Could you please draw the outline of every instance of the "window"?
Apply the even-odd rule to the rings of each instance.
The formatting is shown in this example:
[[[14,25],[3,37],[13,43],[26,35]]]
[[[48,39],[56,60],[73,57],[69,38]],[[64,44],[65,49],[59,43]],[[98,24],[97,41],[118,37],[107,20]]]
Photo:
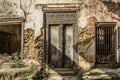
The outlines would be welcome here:
[[[21,19],[0,19],[0,55],[6,55],[4,54],[13,55],[11,54],[17,52],[20,53],[22,52],[22,50],[23,36],[22,23]]]
[[[116,40],[116,30],[115,29],[116,23],[112,22],[114,23],[105,22],[103,23],[96,23],[96,63],[110,63],[115,61],[116,53],[116,42],[115,44]]]

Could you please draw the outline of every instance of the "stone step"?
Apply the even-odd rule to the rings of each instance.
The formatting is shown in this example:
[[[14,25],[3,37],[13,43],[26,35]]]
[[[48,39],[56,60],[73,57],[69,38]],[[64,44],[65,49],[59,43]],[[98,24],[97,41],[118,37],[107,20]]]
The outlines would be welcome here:
[[[48,80],[76,80],[74,75],[74,71],[72,69],[66,68],[57,68],[49,70],[49,75]]]
[[[54,68],[54,70],[59,71],[69,71],[73,69],[68,68]]]
[[[101,68],[95,68],[97,69],[93,69],[83,74],[82,78],[84,79],[82,80],[120,80],[120,75],[119,77],[120,73],[119,75],[120,69],[115,69]]]
[[[78,80],[74,77],[76,76],[62,76],[58,75],[60,76],[48,76],[50,77],[46,80]]]
[[[61,69],[62,68],[58,69],[53,69],[49,70],[49,74],[52,75],[60,75],[64,76],[69,75],[74,75],[74,71],[70,69],[63,69],[65,68]]]

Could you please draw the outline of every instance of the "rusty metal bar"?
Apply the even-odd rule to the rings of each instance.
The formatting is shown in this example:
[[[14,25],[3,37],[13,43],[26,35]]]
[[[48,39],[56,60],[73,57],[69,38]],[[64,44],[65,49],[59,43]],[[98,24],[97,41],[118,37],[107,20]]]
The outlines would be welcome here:
[[[114,60],[115,48],[115,43],[113,39],[115,35],[114,26],[108,25],[106,26],[97,26],[96,29],[96,63],[100,63],[101,64],[114,62],[115,58]]]
[[[105,36],[104,41],[104,46],[103,44],[104,48],[104,54],[102,56],[104,57],[103,62],[103,63],[106,62],[106,57],[105,59],[106,55],[106,47],[107,43],[106,42],[107,38],[106,34],[107,36],[107,30],[105,26],[104,28],[103,28],[105,33],[104,38]]]
[[[115,48],[114,50],[115,44],[114,46],[115,42],[114,38],[115,40],[114,36],[115,37],[114,27],[110,27],[112,28],[111,32],[112,31],[111,35],[112,37],[111,43],[112,42],[111,46],[112,50],[111,48],[112,52],[112,56],[114,57],[112,59],[114,62],[115,58],[114,60],[115,56],[114,54],[115,52]]]

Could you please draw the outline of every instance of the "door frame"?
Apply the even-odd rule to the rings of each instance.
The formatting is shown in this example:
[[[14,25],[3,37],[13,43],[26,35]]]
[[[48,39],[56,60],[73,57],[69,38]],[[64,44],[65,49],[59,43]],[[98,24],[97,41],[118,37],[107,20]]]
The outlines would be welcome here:
[[[60,24],[58,25],[65,24],[73,24],[73,34],[74,38],[73,43],[74,41],[73,46],[74,44],[73,49],[74,47],[73,52],[73,60],[76,65],[78,64],[78,19],[77,15],[78,9],[66,9],[68,10],[64,9],[66,10],[62,9],[62,10],[58,8],[58,9],[52,11],[51,9],[49,10],[43,10],[43,14],[44,18],[43,22],[44,28],[44,52],[43,57],[44,55],[43,59],[43,63],[44,61],[43,65],[46,69],[48,66],[48,61],[49,63],[48,59],[49,55],[48,57],[49,51],[48,52],[49,44],[49,39],[48,41],[49,38],[48,33],[49,29],[49,25],[54,24]],[[59,19],[57,22],[52,22],[51,18],[48,22],[47,16],[46,18],[46,14],[50,14],[48,13],[54,13],[52,14],[57,13],[73,13],[77,16],[73,18],[73,20],[69,21],[71,20],[66,21],[68,20],[60,22],[59,23]]]

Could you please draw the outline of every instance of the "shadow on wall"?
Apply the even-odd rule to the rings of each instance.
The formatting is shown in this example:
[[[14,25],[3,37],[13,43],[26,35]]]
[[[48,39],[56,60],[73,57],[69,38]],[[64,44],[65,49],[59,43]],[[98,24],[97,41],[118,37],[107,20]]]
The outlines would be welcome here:
[[[91,64],[81,55],[77,56],[79,59],[78,63],[77,64],[74,60],[73,61],[69,53],[63,54],[62,49],[63,51],[63,47],[61,50],[57,47],[53,45],[55,44],[51,44],[50,47],[51,47],[51,51],[49,51],[49,53],[44,56],[48,55],[49,57],[48,58],[48,63],[45,62],[45,60],[47,60],[46,58],[44,59],[43,64],[48,66],[49,70],[51,70],[58,74],[58,75],[62,77],[61,73],[59,73],[59,71],[54,68],[69,68],[73,70],[73,71],[77,70],[78,72],[78,67],[79,65],[79,69],[82,71],[89,70],[91,68]],[[33,77],[33,80],[37,80],[41,78],[42,77],[44,77],[41,75],[46,75],[44,71],[45,67],[43,67],[41,71],[38,71],[35,75],[35,77]],[[73,50],[74,48],[77,53],[76,49],[76,45],[79,45],[77,44],[73,46]],[[50,75],[49,72],[45,72],[47,73],[47,77]],[[79,62],[80,61],[82,62]]]
[[[47,58],[46,56],[45,59],[43,61],[43,65],[47,65],[48,66],[48,70],[51,70],[53,71],[58,75],[62,77],[63,76],[59,73],[60,72],[55,69],[56,68],[68,68],[72,69],[77,68],[75,67],[79,65],[75,63],[68,54],[70,53],[65,54],[64,55],[62,51],[63,49],[60,50],[57,46],[54,46],[54,44],[51,44],[50,46],[50,50],[52,50],[47,53],[45,53],[47,54],[43,56],[49,55],[48,56],[48,63],[47,60],[46,62]],[[43,67],[42,70],[38,71],[35,75],[35,77],[33,77],[33,80],[39,80],[37,79],[43,80],[40,78],[44,78],[46,77],[42,77],[46,75],[47,78],[50,74],[49,71],[47,72],[45,72],[45,67]],[[47,75],[45,74],[47,73]]]
[[[90,17],[87,19],[88,23],[87,26],[83,28],[79,31],[79,42],[78,40],[79,48],[79,57],[80,61],[79,59],[79,65],[83,67],[84,66],[85,66],[84,69],[88,68],[89,69],[94,66],[95,60],[95,26],[94,25],[97,20],[95,17]]]
[[[117,16],[111,15],[112,19],[116,19],[116,20],[120,21],[120,2],[116,2],[108,1],[102,1],[103,4],[107,7],[108,11],[113,13],[117,15],[118,15],[119,18],[115,17]]]

